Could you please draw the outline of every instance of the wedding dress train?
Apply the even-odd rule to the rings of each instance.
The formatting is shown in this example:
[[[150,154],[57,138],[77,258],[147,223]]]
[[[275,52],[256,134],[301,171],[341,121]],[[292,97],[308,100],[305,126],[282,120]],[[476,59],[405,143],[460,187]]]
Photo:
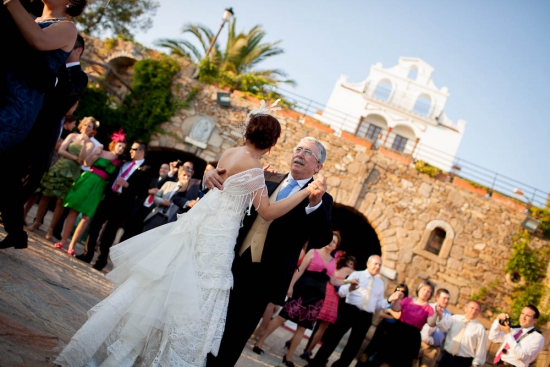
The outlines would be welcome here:
[[[267,195],[262,169],[254,168],[231,176],[224,182],[224,190],[213,189],[190,210],[176,221],[143,233],[111,248],[111,259],[115,265],[114,270],[106,276],[118,286],[113,293],[88,312],[89,319],[76,333],[54,363],[61,366],[114,366],[118,367],[145,366],[199,367],[205,365],[207,353],[217,354],[224,329],[230,289],[233,283],[231,265],[234,258],[234,245],[245,214],[250,211],[255,195]]]

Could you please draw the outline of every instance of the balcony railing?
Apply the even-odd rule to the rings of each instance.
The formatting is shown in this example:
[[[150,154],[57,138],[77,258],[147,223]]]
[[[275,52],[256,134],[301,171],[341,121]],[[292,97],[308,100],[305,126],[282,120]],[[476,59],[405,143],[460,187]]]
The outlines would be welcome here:
[[[303,118],[314,118],[336,130],[336,134],[346,131],[366,141],[372,150],[383,148],[405,157],[410,157],[411,162],[421,160],[441,169],[443,173],[440,178],[452,180],[457,176],[473,182],[475,186],[486,191],[488,196],[495,192],[517,200],[528,205],[532,205],[543,208],[547,206],[549,195],[548,191],[539,189],[515,179],[511,178],[478,165],[474,163],[424,144],[415,138],[408,138],[404,143],[402,138],[407,138],[386,129],[381,130],[375,135],[367,135],[368,131],[355,131],[362,116],[354,116],[344,111],[338,110],[299,95],[290,91],[278,88],[277,91],[288,101],[295,104],[293,110],[301,114]]]

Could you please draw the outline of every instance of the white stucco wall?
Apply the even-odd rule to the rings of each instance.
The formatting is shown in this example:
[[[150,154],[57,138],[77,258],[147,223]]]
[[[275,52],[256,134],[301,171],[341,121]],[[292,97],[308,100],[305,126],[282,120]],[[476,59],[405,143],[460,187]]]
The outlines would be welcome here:
[[[390,148],[395,132],[402,130],[400,135],[410,139],[404,153],[409,153],[415,149],[413,157],[424,160],[449,172],[454,157],[464,133],[466,122],[461,120],[455,124],[443,113],[445,104],[450,95],[446,87],[438,88],[432,80],[433,68],[421,59],[402,57],[397,65],[390,68],[384,69],[380,63],[371,67],[369,76],[361,83],[348,83],[347,76],[342,75],[336,83],[322,114],[314,116],[337,131],[344,131],[355,134],[363,117],[368,121],[368,115],[375,114],[383,117],[389,127],[393,129],[398,128],[389,134],[386,146]],[[412,111],[419,96],[429,97],[430,107],[426,116],[422,116]],[[375,98],[374,93],[378,84],[383,81],[389,83],[392,89],[386,102]],[[413,80],[407,77],[412,67],[417,69],[417,78]],[[410,128],[414,134],[406,133],[404,127]],[[416,139],[418,139],[418,147],[414,148]]]

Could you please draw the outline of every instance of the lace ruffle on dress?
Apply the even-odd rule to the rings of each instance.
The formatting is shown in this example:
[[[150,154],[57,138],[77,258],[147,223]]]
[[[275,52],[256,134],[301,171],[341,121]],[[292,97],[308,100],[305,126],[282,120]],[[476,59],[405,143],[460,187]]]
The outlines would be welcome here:
[[[56,365],[73,367],[80,366],[163,366],[186,367],[205,366],[208,352],[217,355],[224,329],[230,288],[234,285],[231,270],[234,254],[234,245],[245,214],[250,211],[255,195],[267,195],[262,169],[254,168],[231,176],[224,182],[224,191],[213,189],[190,210],[176,221],[141,234],[113,247],[110,252],[115,269],[106,276],[118,286],[112,294],[89,311],[89,319],[77,332],[55,361]]]

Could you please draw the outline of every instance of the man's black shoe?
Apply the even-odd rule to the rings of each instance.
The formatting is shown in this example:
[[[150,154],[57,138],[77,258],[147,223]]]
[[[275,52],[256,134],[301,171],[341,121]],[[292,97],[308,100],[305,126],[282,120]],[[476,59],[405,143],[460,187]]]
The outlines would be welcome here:
[[[16,249],[23,249],[28,247],[28,246],[27,242],[28,238],[26,233],[21,234],[23,235],[15,236],[8,234],[0,244],[0,249],[5,249],[13,247]]]
[[[75,257],[80,260],[87,263],[90,263],[92,259],[88,259],[85,255],[86,254],[79,254],[81,255],[76,255]]]
[[[101,270],[107,265],[102,263],[96,261],[96,262],[93,266],[93,268],[99,271],[103,271]]]

